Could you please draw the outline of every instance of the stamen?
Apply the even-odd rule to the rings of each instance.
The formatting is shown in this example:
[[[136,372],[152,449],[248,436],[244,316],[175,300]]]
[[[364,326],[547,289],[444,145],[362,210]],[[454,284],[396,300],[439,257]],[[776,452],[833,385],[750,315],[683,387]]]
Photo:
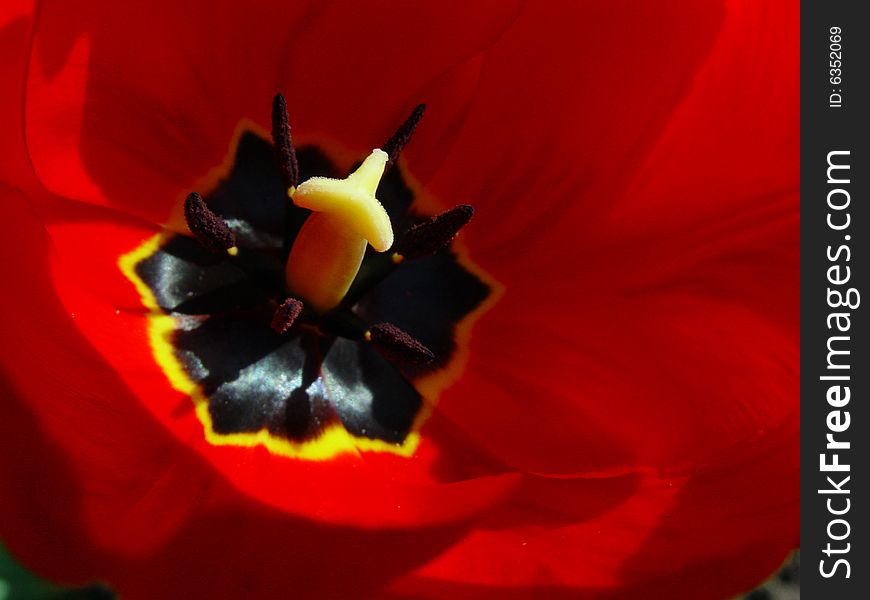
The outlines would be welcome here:
[[[272,114],[272,137],[275,151],[282,177],[289,190],[291,197],[298,183],[298,164],[294,147],[292,143],[286,101],[282,93],[277,93],[273,101]]]
[[[408,117],[389,139],[382,149],[387,153],[389,157],[385,170],[388,171],[394,164],[402,151],[413,135],[415,130],[425,111],[426,104],[418,104]]]
[[[278,306],[273,316],[271,323],[271,328],[281,335],[289,330],[301,313],[304,306],[302,302],[295,298],[289,297],[282,304]]]
[[[474,211],[472,206],[463,204],[455,207],[439,215],[429,218],[422,222],[412,226],[398,244],[393,259],[397,263],[404,259],[414,259],[432,254],[452,241],[457,234],[472,218]]]
[[[192,192],[187,196],[184,207],[185,219],[190,230],[201,244],[210,251],[217,253],[226,252],[234,257],[238,252],[235,236],[223,220],[210,210],[198,193]]]
[[[371,343],[375,350],[388,359],[395,363],[402,364],[425,364],[431,362],[436,356],[424,345],[394,325],[387,323],[380,323],[371,326],[364,336],[364,340]]]

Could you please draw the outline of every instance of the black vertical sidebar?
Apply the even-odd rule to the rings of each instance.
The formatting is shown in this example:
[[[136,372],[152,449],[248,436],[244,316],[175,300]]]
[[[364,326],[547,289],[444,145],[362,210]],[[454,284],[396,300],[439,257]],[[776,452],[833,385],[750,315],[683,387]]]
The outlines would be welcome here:
[[[861,600],[870,598],[870,455],[870,332],[867,313],[870,308],[870,251],[870,132],[867,115],[870,110],[870,9],[866,2],[807,0],[801,3],[801,595],[807,599]]]

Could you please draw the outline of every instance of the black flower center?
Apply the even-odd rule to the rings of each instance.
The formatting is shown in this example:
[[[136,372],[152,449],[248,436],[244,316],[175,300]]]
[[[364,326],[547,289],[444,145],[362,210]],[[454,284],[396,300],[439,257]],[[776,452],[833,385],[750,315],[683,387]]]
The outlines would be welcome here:
[[[251,131],[240,135],[231,168],[214,189],[204,194],[204,203],[232,232],[238,252],[229,257],[186,235],[164,234],[128,255],[127,275],[136,283],[159,325],[151,335],[157,357],[176,387],[189,390],[212,443],[263,444],[275,452],[310,458],[325,458],[343,450],[368,449],[413,452],[417,431],[427,413],[419,382],[450,372],[457,353],[457,333],[491,295],[491,287],[456,248],[449,246],[415,260],[397,261],[393,253],[377,254],[369,250],[344,302],[324,315],[286,305],[285,265],[291,247],[311,211],[296,207],[288,200],[286,177],[270,143]],[[376,194],[389,216],[399,248],[409,229],[426,218],[414,209],[415,194],[398,168],[392,168],[382,178]],[[387,323],[435,355],[432,361],[404,361],[372,343],[372,334],[389,337],[391,332],[370,327],[376,323]],[[318,176],[337,178],[344,177],[324,150],[310,146],[295,150],[299,181]],[[282,310],[299,313],[283,334],[273,323],[282,318]]]

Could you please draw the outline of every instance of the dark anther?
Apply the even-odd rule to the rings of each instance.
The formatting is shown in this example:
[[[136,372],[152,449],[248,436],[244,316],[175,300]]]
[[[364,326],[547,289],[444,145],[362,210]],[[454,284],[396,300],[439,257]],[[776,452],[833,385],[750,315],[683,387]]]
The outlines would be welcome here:
[[[236,251],[236,243],[235,236],[223,220],[210,210],[198,193],[192,192],[187,196],[184,206],[185,219],[190,230],[201,244],[210,251],[217,253],[227,252],[234,255]]]
[[[395,253],[407,259],[412,259],[430,255],[449,243],[457,234],[472,218],[474,211],[472,206],[463,204],[428,219],[411,227],[396,246]]]
[[[411,138],[420,120],[422,119],[426,106],[425,104],[419,104],[413,110],[409,116],[389,139],[384,146],[382,150],[388,154],[388,161],[384,171],[388,171],[394,165],[400,154]]]
[[[295,188],[298,183],[298,165],[294,147],[292,143],[286,101],[282,93],[277,93],[273,101],[272,114],[272,137],[276,156],[283,180],[288,187]]]
[[[434,359],[434,355],[428,348],[405,332],[390,323],[381,323],[371,326],[364,336],[381,355],[394,362],[400,364],[425,364],[430,362]]]
[[[282,334],[289,330],[299,316],[303,309],[303,303],[295,298],[287,298],[282,304],[278,306],[273,316],[271,323],[271,328],[277,332]]]

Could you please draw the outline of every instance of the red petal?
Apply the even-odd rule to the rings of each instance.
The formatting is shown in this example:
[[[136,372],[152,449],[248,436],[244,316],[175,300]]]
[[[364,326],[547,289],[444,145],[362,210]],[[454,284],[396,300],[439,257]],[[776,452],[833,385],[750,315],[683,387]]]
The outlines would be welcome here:
[[[529,598],[672,598],[685,596],[685,590],[702,591],[705,598],[728,598],[751,589],[782,564],[787,552],[797,545],[799,506],[795,492],[799,482],[798,419],[792,421],[688,477],[631,476],[614,478],[549,480],[531,477],[510,506],[485,518],[463,541],[413,575],[392,586],[398,597],[437,598],[447,597],[524,599]]]
[[[461,13],[444,10],[440,2],[407,4],[390,2],[345,3],[340,6],[276,2],[198,2],[149,6],[147,11],[118,2],[93,2],[72,12],[52,3],[41,8],[27,90],[27,141],[37,173],[48,188],[59,195],[118,207],[159,223],[166,222],[171,206],[224,158],[234,130],[244,117],[268,129],[270,100],[277,90],[286,92],[295,142],[303,144],[316,133],[362,151],[382,144],[416,100],[420,88],[447,68],[481,51],[508,25],[516,10],[511,2],[479,2],[463,6]]]
[[[74,547],[75,530],[83,525],[102,547],[117,547],[121,539],[147,549],[166,537],[191,508],[193,498],[181,496],[174,503],[161,506],[163,518],[148,525],[135,519],[136,511],[142,509],[146,492],[160,480],[171,481],[177,473],[181,479],[201,480],[205,474],[190,473],[190,452],[177,445],[166,444],[166,434],[147,414],[121,380],[75,329],[71,315],[58,302],[49,274],[47,238],[26,196],[3,190],[2,195],[3,214],[17,225],[3,232],[0,271],[4,280],[15,282],[14,292],[4,295],[2,317],[4,342],[0,347],[0,357],[13,414],[3,420],[4,436],[19,452],[3,454],[3,479],[16,484],[3,486],[2,500],[11,507],[4,514],[24,513],[39,519],[3,519],[4,535],[13,546],[38,537],[38,532],[52,533],[60,539],[71,536],[69,548]],[[53,462],[45,458],[60,449],[63,459]],[[40,523],[36,531],[27,530],[35,522]]]
[[[0,130],[3,134],[0,138],[0,181],[22,188],[28,188],[36,183],[27,155],[24,139],[23,91],[30,43],[32,2],[28,0],[3,2],[0,8],[0,55],[3,59],[0,63],[0,88],[5,91],[0,97]]]
[[[593,15],[553,24],[542,15],[528,14],[489,52],[475,106],[451,155],[432,182],[442,196],[451,188],[469,194],[479,210],[464,236],[471,257],[507,287],[503,298],[475,327],[467,373],[438,406],[473,438],[511,465],[533,472],[562,473],[642,467],[681,469],[783,422],[797,410],[798,254],[797,31],[793,5],[730,4],[720,31],[718,10],[708,3],[684,13],[684,3],[654,17],[636,9],[607,21],[620,24],[620,31],[597,32]],[[504,97],[498,97],[510,72],[529,73],[529,84]],[[576,47],[565,42],[568,32],[546,27],[581,28],[590,23]],[[747,47],[764,59],[757,72],[745,73]],[[758,22],[772,22],[791,43],[767,35]],[[765,140],[758,153],[741,139],[748,131]],[[768,86],[792,90],[773,101],[766,97]],[[604,64],[596,59],[610,48],[626,49]],[[777,155],[768,178],[763,151]],[[618,72],[625,80],[618,85],[599,85]],[[713,180],[728,179],[727,193],[720,193]],[[534,104],[548,106],[546,115],[529,113]],[[697,171],[707,178],[688,189]],[[682,56],[705,57],[701,66]],[[562,56],[551,68],[544,57]],[[530,48],[523,36],[531,36],[539,43]],[[558,70],[572,68],[571,78]]]
[[[475,327],[466,375],[448,392],[438,408],[494,454],[520,468],[534,472],[563,473],[637,466],[675,469],[687,466],[783,421],[797,410],[797,218],[775,217],[703,245],[689,235],[673,243],[655,241],[610,252],[575,281],[566,281],[558,263],[519,266],[515,260],[501,264],[521,275],[513,279],[503,299]],[[644,270],[636,263],[641,255],[661,256],[661,263]],[[692,259],[677,261],[677,248]]]
[[[603,211],[665,127],[674,109],[690,90],[698,70],[716,40],[723,23],[722,2],[684,2],[617,4],[586,2],[564,3],[557,16],[546,3],[527,3],[514,26],[485,53],[472,104],[456,132],[457,142],[430,184],[430,192],[454,202],[470,200],[484,217],[490,211],[493,225],[501,223],[496,236],[509,232],[516,238],[539,221],[546,224],[559,211],[581,206],[587,219]]]
[[[647,230],[650,222],[662,222],[661,205],[666,204],[672,208],[667,217],[675,227],[729,216],[738,211],[752,211],[771,199],[798,192],[799,106],[799,4],[791,0],[780,0],[762,5],[746,0],[732,0],[728,5],[727,18],[716,47],[699,73],[691,91],[670,118],[667,126],[639,169],[614,218],[624,219],[628,230]]]

